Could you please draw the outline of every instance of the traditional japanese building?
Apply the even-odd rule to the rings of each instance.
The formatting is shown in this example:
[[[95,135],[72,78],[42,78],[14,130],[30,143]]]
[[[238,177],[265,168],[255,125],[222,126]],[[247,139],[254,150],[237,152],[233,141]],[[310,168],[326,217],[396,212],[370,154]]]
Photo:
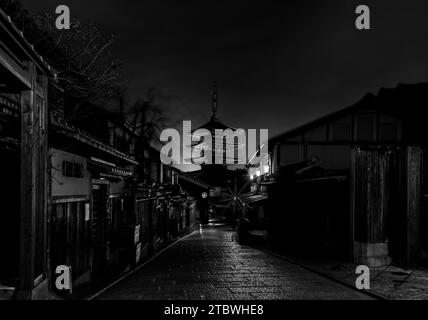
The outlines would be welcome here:
[[[218,116],[218,99],[217,86],[215,83],[212,97],[212,114],[209,121],[192,132],[193,137],[201,139],[203,143],[194,142],[193,146],[202,158],[192,159],[193,163],[201,165],[201,169],[198,174],[200,179],[207,183],[217,187],[224,187],[232,171],[239,169],[244,169],[245,165],[238,165],[238,149],[243,148],[245,152],[246,141],[237,141],[234,134],[237,129],[220,120]],[[211,141],[205,142],[201,132],[210,132]],[[207,158],[203,156],[207,151],[210,155],[210,163],[200,161]]]
[[[183,191],[178,183],[179,170],[162,164],[157,150],[142,143],[138,132],[121,114],[108,111],[104,107],[87,102],[75,105],[60,86],[53,71],[35,51],[8,17],[0,10],[0,172],[3,183],[0,188],[0,198],[2,205],[0,209],[0,298],[37,299],[68,297],[83,284],[95,280],[105,280],[127,268],[132,268],[148,255],[195,227],[198,209],[193,198]],[[66,268],[71,272],[70,289],[56,287],[57,267]]]
[[[11,19],[0,9],[0,166],[2,182],[0,189],[0,200],[2,204],[0,210],[0,284],[11,288],[18,298],[27,299],[36,298],[47,291],[49,272],[47,249],[48,249],[48,234],[47,223],[49,190],[48,153],[47,135],[48,127],[48,99],[47,94],[49,78],[53,77],[53,72],[43,59],[26,40],[21,32],[16,28]]]
[[[50,154],[51,164],[51,214],[52,218],[51,259],[52,269],[59,265],[72,266],[73,287],[102,275],[108,266],[119,265],[122,246],[120,236],[127,230],[134,219],[132,210],[135,197],[130,189],[135,179],[135,173],[138,163],[135,158],[134,151],[136,134],[132,127],[117,115],[95,105],[87,104],[81,106],[84,116],[67,120],[65,116],[66,110],[60,89],[52,82],[49,90],[51,98]]]
[[[282,208],[275,213],[273,227],[277,235],[282,234],[277,240],[290,246],[333,253],[366,265],[385,265],[391,262],[406,266],[421,262],[426,258],[428,249],[426,219],[426,194],[427,182],[425,150],[427,143],[422,104],[426,100],[427,84],[401,85],[393,89],[381,89],[377,95],[369,94],[352,106],[316,120],[271,139],[269,143],[272,161],[271,170],[277,184],[271,194],[277,208]],[[324,251],[314,248],[330,248]]]
[[[246,140],[240,140],[236,134],[237,129],[223,122],[218,116],[218,97],[217,86],[215,83],[212,96],[212,114],[210,119],[207,123],[192,131],[194,154],[200,154],[200,158],[192,158],[193,163],[200,166],[200,170],[190,172],[185,175],[180,175],[181,183],[189,190],[196,195],[202,208],[201,212],[202,216],[201,220],[206,223],[209,221],[209,213],[210,208],[214,210],[216,214],[233,219],[238,215],[237,210],[242,204],[239,198],[240,194],[250,186],[246,183],[249,177],[246,168],[246,164],[239,163],[239,152],[246,152]],[[205,138],[207,134],[211,138],[206,141]],[[246,134],[240,138],[246,139]]]

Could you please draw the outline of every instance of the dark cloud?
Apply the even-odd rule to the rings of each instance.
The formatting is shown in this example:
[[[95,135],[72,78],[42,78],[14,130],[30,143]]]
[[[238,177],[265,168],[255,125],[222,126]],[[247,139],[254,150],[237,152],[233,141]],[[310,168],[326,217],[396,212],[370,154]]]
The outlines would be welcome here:
[[[120,34],[120,40],[113,51],[124,63],[124,77],[128,79],[131,94],[136,97],[154,85],[167,94],[178,96],[177,101],[169,106],[179,118],[190,119],[198,125],[207,120],[210,114],[210,93],[213,80],[219,81],[219,114],[222,119],[236,127],[251,128],[269,128],[272,136],[313,118],[349,105],[369,91],[376,91],[383,86],[394,86],[400,82],[419,82],[428,80],[428,46],[426,42],[428,30],[428,3],[424,0],[373,0],[364,2],[371,7],[373,29],[369,31],[357,31],[354,26],[356,6],[362,3],[354,0],[274,1],[180,1],[100,0],[84,1],[77,0],[60,2],[69,5],[74,15],[82,19],[94,21],[104,32]],[[57,1],[51,0],[23,1],[33,12],[54,11]]]

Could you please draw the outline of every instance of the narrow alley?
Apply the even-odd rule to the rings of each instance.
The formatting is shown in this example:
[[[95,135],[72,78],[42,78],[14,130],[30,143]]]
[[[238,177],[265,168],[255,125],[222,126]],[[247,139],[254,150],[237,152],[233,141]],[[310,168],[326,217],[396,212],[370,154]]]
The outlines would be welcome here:
[[[131,300],[138,299],[149,299],[198,300],[213,299],[230,300],[273,299],[370,299],[367,295],[347,287],[256,249],[241,245],[236,241],[234,232],[229,226],[214,226],[194,232],[168,248],[128,277],[117,283],[95,297],[97,299]]]

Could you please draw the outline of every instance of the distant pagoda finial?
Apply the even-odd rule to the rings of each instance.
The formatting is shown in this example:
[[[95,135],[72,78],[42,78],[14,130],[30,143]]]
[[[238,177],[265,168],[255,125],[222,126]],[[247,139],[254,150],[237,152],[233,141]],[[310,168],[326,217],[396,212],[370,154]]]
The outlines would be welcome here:
[[[212,105],[213,111],[212,109],[213,115],[212,113],[212,118],[216,118],[217,110],[218,107],[217,102],[217,83],[215,80],[213,87]]]

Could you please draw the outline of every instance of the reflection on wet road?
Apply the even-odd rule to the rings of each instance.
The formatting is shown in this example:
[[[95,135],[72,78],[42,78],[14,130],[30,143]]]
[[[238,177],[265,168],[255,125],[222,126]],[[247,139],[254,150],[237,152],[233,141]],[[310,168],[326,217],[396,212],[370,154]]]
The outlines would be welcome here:
[[[240,245],[234,238],[234,231],[226,226],[216,226],[194,232],[160,254],[133,274],[126,278],[98,297],[100,299],[189,299],[193,300],[206,299],[222,300],[251,299],[370,299],[366,295],[275,257],[250,247]]]

